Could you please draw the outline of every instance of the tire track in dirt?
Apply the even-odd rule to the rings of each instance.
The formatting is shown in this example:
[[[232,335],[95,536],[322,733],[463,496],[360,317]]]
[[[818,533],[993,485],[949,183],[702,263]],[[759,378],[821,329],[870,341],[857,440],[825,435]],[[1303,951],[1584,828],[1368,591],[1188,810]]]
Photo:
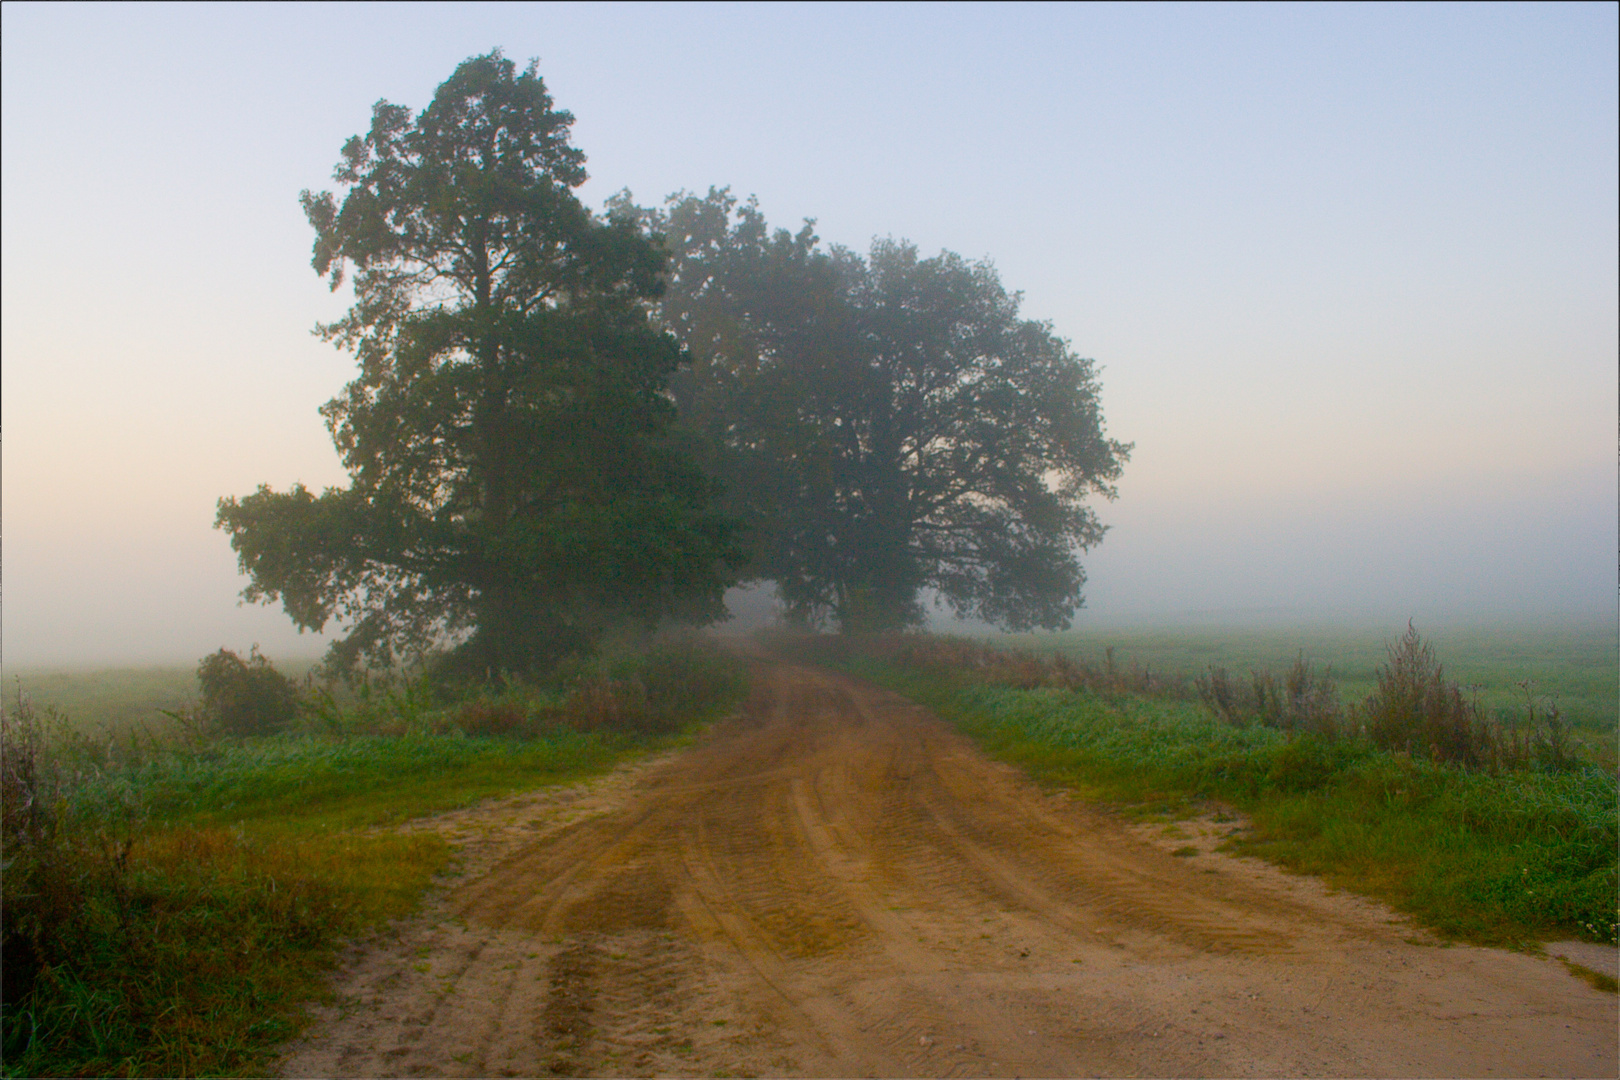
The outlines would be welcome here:
[[[1545,959],[1488,950],[1411,945],[1415,931],[1384,909],[1242,858],[1173,858],[1169,844],[1068,799],[1043,793],[903,698],[819,670],[760,660],[748,708],[686,752],[581,788],[530,796],[445,817],[433,825],[468,840],[465,874],[394,939],[357,952],[337,983],[337,1000],[283,1062],[287,1075],[1616,1075],[1616,1004]]]

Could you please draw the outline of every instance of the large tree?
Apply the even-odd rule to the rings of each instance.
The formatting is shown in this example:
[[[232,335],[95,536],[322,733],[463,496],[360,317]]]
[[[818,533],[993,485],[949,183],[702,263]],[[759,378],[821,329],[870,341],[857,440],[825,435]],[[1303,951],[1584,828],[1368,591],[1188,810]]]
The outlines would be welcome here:
[[[302,205],[316,234],[313,266],[335,288],[352,279],[355,301],[345,317],[317,331],[358,358],[360,375],[322,409],[352,482],[316,496],[302,486],[221,500],[216,525],[227,530],[250,582],[247,599],[282,603],[301,628],[319,629],[336,616],[348,625],[331,656],[341,667],[459,640],[456,660],[471,670],[533,670],[582,648],[617,621],[716,617],[734,553],[734,522],[713,507],[714,488],[676,431],[666,383],[683,358],[678,341],[649,321],[648,303],[659,294],[663,254],[629,216],[593,216],[573,192],[585,180],[584,155],[568,142],[573,116],[555,108],[533,63],[524,72],[495,52],[463,62],[420,114],[379,101],[368,133],[348,140],[334,176],[346,194],[303,192]]]
[[[707,197],[679,195],[643,217],[665,236],[673,258],[661,314],[694,355],[693,367],[676,382],[684,414],[720,447],[716,466],[743,495],[735,508],[756,524],[753,575],[774,580],[790,609],[813,620],[829,617],[845,629],[891,628],[919,622],[923,590],[931,590],[959,614],[1013,629],[1066,627],[1082,600],[1085,575],[1077,554],[1101,541],[1105,529],[1086,499],[1109,498],[1131,447],[1106,437],[1095,370],[1045,323],[1019,317],[1019,296],[1005,291],[993,266],[947,252],[925,259],[910,244],[879,239],[865,257],[843,248],[822,249],[809,222],[798,233],[769,229],[756,205],[712,189]]]

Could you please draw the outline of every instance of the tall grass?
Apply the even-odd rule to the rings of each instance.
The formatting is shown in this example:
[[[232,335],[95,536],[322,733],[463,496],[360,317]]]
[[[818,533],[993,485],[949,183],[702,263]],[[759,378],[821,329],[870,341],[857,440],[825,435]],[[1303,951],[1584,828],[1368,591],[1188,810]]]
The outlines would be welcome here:
[[[1526,684],[1527,713],[1504,722],[1489,715],[1453,681],[1448,680],[1432,649],[1409,623],[1405,636],[1388,647],[1387,662],[1378,669],[1378,687],[1353,715],[1352,721],[1374,745],[1491,771],[1528,768],[1533,764],[1552,770],[1572,768],[1578,763],[1561,712],[1555,704],[1538,702]]]
[[[1614,677],[1620,658],[1620,632],[1612,618],[1603,621],[1434,626],[1419,625],[1445,660],[1447,671],[1487,713],[1511,714],[1522,710],[1526,682],[1538,697],[1556,702],[1567,722],[1576,730],[1613,735],[1620,712],[1620,684]],[[1039,655],[1061,653],[1074,662],[1100,665],[1109,647],[1169,679],[1195,679],[1213,666],[1244,674],[1252,670],[1283,672],[1299,656],[1320,669],[1330,666],[1345,705],[1361,700],[1376,689],[1378,668],[1387,661],[1388,628],[1232,627],[1164,624],[1156,627],[1075,630],[1056,634],[1013,635],[1001,640],[1008,647],[1025,648]]]
[[[208,716],[177,709],[173,737],[93,741],[63,718],[20,697],[0,718],[4,806],[0,1072],[7,1076],[251,1074],[261,1070],[273,1048],[305,1023],[302,1003],[316,995],[339,942],[410,910],[451,852],[433,833],[399,834],[374,827],[601,770],[630,754],[656,748],[729,707],[745,689],[738,665],[700,649],[686,647],[580,668],[559,685],[484,687],[457,700],[419,680],[380,680],[348,695],[330,692],[308,701],[292,729],[267,738],[222,738]]]
[[[1287,731],[1310,731],[1320,734],[1335,734],[1342,725],[1342,710],[1330,670],[1319,673],[1300,654],[1281,680],[1267,670],[1252,670],[1247,681],[1234,679],[1224,667],[1212,665],[1195,683],[1199,698],[1210,710],[1231,724],[1254,723]]]
[[[1377,668],[1375,689],[1363,700],[1344,706],[1331,670],[1319,671],[1300,653],[1281,677],[1266,669],[1251,669],[1247,677],[1236,677],[1223,666],[1213,665],[1195,680],[1157,673],[1135,661],[1127,667],[1116,662],[1114,649],[1106,648],[1101,665],[1077,661],[1064,654],[998,648],[986,643],[921,634],[893,635],[862,640],[859,651],[907,666],[948,672],[987,684],[1027,689],[1046,687],[1111,695],[1134,694],[1175,701],[1198,699],[1211,713],[1234,725],[1258,725],[1290,732],[1310,732],[1329,739],[1358,737],[1384,748],[1490,770],[1576,767],[1581,759],[1558,705],[1537,697],[1525,683],[1519,709],[1489,714],[1446,674],[1431,648],[1410,623],[1404,636],[1386,647],[1385,662]],[[851,655],[849,642],[841,639],[806,639],[796,645],[843,659]]]

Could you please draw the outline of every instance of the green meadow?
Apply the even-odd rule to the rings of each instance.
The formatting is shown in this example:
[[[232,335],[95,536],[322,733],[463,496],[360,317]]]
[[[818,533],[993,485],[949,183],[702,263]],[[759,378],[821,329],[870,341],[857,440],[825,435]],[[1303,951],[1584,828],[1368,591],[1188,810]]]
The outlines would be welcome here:
[[[1110,647],[1119,666],[1141,665],[1160,677],[1191,680],[1215,664],[1242,676],[1252,669],[1283,671],[1300,655],[1319,668],[1330,668],[1345,703],[1360,700],[1374,689],[1376,668],[1386,660],[1386,647],[1403,633],[1406,627],[1191,627],[1168,625],[998,636],[987,639],[999,647],[1058,653],[1101,667]],[[1614,729],[1620,714],[1620,624],[1586,621],[1522,625],[1418,627],[1444,664],[1447,677],[1477,690],[1482,706],[1499,712],[1522,707],[1525,681],[1538,698],[1553,700],[1573,725],[1598,731]],[[121,733],[147,725],[160,728],[169,722],[164,713],[185,707],[197,698],[195,667],[153,666],[96,669],[26,668],[6,672],[5,698],[13,703],[19,686],[40,710],[54,705],[87,734],[108,730]],[[313,660],[279,664],[284,673],[301,680],[314,666]]]

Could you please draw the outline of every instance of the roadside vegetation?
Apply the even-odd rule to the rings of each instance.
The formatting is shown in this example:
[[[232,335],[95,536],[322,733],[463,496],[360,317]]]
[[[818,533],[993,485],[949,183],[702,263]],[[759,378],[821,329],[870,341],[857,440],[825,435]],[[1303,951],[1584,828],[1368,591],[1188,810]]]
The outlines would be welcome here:
[[[113,733],[125,738],[129,733],[167,727],[165,713],[178,711],[196,699],[198,690],[195,667],[177,664],[111,668],[62,668],[6,666],[6,694],[13,699],[17,682],[27,688],[29,699],[42,711],[52,708],[70,718],[75,727],[105,735]],[[279,664],[281,670],[302,680],[314,663]]]
[[[590,775],[633,755],[673,744],[738,701],[744,682],[737,663],[696,645],[681,645],[563,667],[552,680],[449,687],[420,676],[362,678],[345,687],[294,683],[262,657],[217,653],[199,665],[200,698],[155,727],[126,726],[92,736],[55,708],[36,708],[19,687],[3,716],[3,1075],[244,1075],[261,1071],[271,1052],[304,1023],[303,1003],[318,996],[338,944],[412,910],[454,853],[438,835],[380,828],[492,797]]]
[[[1215,804],[1239,810],[1251,823],[1229,846],[1387,901],[1448,937],[1484,944],[1519,945],[1561,936],[1617,944],[1617,791],[1613,739],[1595,747],[1575,741],[1555,704],[1528,693],[1518,710],[1486,710],[1447,677],[1433,652],[1411,628],[1387,649],[1372,692],[1346,706],[1329,676],[1300,659],[1282,675],[1259,669],[1239,677],[1217,666],[1196,680],[1160,676],[1106,653],[1102,665],[923,634],[863,640],[810,639],[818,657],[925,704],[978,740],[990,753],[1025,768],[1037,779],[1137,813],[1190,814]]]
[[[1283,671],[1299,657],[1331,675],[1344,702],[1360,701],[1377,688],[1379,667],[1386,662],[1390,627],[1236,627],[1156,625],[1130,628],[1072,630],[1051,634],[1008,635],[1005,646],[1041,655],[1061,654],[1073,662],[1104,668],[1108,649],[1164,682],[1191,682],[1214,666],[1245,674],[1253,669]],[[1620,715],[1620,686],[1615,677],[1620,651],[1615,622],[1611,619],[1499,625],[1423,626],[1423,637],[1443,660],[1447,675],[1490,712],[1511,712],[1523,706],[1527,682],[1535,697],[1555,701],[1570,726],[1579,732],[1611,734]]]

